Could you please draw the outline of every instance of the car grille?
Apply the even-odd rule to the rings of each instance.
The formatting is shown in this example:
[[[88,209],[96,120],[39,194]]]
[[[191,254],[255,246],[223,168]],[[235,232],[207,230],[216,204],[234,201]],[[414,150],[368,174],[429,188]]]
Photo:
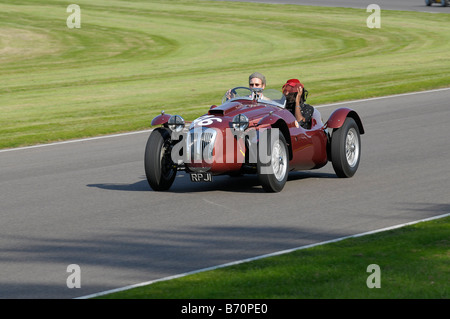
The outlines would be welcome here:
[[[211,128],[197,127],[189,131],[187,142],[188,148],[188,157],[192,163],[200,163],[204,162],[211,163],[212,161],[214,145],[217,134],[216,130]]]

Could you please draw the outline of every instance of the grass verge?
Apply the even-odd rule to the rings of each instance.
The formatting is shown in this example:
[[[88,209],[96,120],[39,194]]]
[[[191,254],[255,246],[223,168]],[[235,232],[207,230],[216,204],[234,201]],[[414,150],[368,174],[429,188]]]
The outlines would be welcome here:
[[[151,119],[163,109],[170,114],[178,113],[190,121],[204,113],[211,104],[220,103],[222,95],[229,87],[246,84],[249,73],[256,71],[266,74],[269,88],[280,88],[287,78],[299,77],[310,92],[308,103],[317,104],[450,86],[450,64],[446,57],[450,51],[450,15],[399,11],[381,11],[381,29],[368,29],[366,20],[370,13],[360,9],[261,4],[233,2],[180,0],[141,1],[77,0],[81,9],[81,29],[69,29],[66,24],[68,2],[64,0],[19,0],[0,2],[0,144],[0,148],[5,148],[149,128]]]
[[[237,265],[199,273],[167,281],[157,282],[153,284],[97,297],[103,299],[291,299],[448,299],[450,295],[450,216],[439,219],[419,223],[388,231],[300,250],[287,254],[262,259]],[[367,272],[368,266],[374,264],[380,267],[379,288],[368,288],[367,282],[376,283],[373,270]]]

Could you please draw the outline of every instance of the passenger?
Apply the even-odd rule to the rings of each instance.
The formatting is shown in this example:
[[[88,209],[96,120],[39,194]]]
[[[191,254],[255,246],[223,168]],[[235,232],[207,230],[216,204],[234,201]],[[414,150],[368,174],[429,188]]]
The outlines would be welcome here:
[[[311,127],[312,118],[314,111],[314,107],[308,104],[304,104],[307,98],[308,92],[304,87],[304,85],[297,79],[290,79],[283,85],[282,90],[283,94],[286,98],[286,108],[294,115],[300,126],[306,129],[310,129]]]

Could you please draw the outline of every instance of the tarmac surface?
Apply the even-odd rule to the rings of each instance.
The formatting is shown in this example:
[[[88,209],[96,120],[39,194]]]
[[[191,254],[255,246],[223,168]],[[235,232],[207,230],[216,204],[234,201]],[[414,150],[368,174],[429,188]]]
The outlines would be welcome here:
[[[0,151],[0,298],[73,298],[239,260],[439,215],[450,212],[450,172],[449,168],[450,142],[448,131],[450,89],[432,91],[318,107],[325,121],[337,107],[346,106],[358,111],[367,133],[362,136],[362,156],[359,170],[352,179],[340,179],[335,176],[331,163],[318,170],[291,173],[283,191],[275,194],[264,193],[255,176],[229,177],[215,177],[213,183],[193,183],[181,171],[168,192],[153,192],[146,181],[143,160],[145,145],[150,132],[135,132],[130,134],[26,148]],[[67,281],[71,273],[66,270],[70,264],[80,265],[81,288],[68,288]]]
[[[371,4],[377,4],[381,10],[390,10],[413,11],[441,13],[450,13],[450,6],[444,7],[437,3],[427,7],[424,0],[352,0],[278,0],[227,0],[225,1],[243,2],[247,2],[279,4],[292,4],[314,6],[337,7],[343,7],[365,9]]]

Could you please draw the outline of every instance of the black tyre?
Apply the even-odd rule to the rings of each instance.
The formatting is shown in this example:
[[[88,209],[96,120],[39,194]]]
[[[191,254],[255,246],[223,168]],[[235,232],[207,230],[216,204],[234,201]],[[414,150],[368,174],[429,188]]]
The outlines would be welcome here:
[[[332,164],[335,172],[338,177],[345,178],[352,177],[357,171],[360,162],[361,152],[361,147],[360,132],[358,126],[353,118],[347,117],[342,127],[333,131],[331,142],[331,154]]]
[[[150,135],[146,145],[144,163],[147,180],[151,188],[156,191],[164,191],[169,189],[173,183],[176,176],[177,170],[171,158],[171,150],[170,133],[165,129],[154,129]]]
[[[289,153],[286,141],[282,133],[277,130],[267,130],[260,137],[260,147],[268,146],[266,150],[258,150],[257,172],[259,180],[263,188],[267,192],[280,192],[284,187],[287,180],[289,169]],[[276,132],[278,132],[278,139],[271,139],[271,134]],[[267,143],[261,144],[261,138],[266,138]],[[265,161],[263,161],[263,157],[267,157]]]

